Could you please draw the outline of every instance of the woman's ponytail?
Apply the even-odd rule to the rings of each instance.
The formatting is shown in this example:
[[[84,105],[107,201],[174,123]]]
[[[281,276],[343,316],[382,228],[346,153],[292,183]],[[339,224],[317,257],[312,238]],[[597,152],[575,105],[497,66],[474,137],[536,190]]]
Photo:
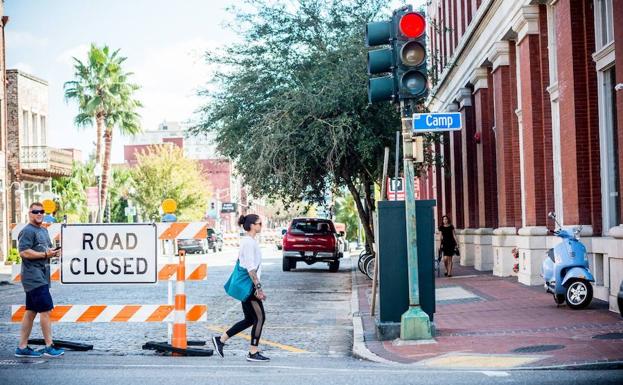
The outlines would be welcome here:
[[[238,225],[240,226],[244,225],[246,217],[243,215],[241,215],[238,220]]]

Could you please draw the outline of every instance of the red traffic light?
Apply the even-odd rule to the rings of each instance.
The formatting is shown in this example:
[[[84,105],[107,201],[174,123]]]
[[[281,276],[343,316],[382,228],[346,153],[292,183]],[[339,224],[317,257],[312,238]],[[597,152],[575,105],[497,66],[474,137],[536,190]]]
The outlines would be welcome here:
[[[416,38],[420,36],[425,32],[426,22],[423,16],[418,13],[414,12],[410,12],[401,17],[399,24],[400,31],[405,37],[410,38]]]

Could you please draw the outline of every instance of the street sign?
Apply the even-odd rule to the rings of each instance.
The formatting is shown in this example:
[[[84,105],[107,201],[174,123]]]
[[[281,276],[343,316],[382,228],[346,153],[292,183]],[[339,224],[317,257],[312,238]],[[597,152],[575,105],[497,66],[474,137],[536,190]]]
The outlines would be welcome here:
[[[221,213],[233,213],[237,212],[237,204],[235,203],[222,203],[221,208]]]
[[[86,188],[87,198],[87,206],[90,208],[97,209],[98,205],[98,187],[88,187]]]
[[[60,261],[61,265],[61,283],[66,284],[144,284],[157,282],[157,228],[155,224],[66,224],[61,227],[62,250]]]
[[[388,178],[387,181],[388,200],[405,200],[405,189],[404,176],[399,178]]]
[[[413,132],[417,133],[426,132],[431,132],[454,131],[461,130],[462,126],[461,113],[457,112],[452,112],[448,113],[419,113],[413,114]]]
[[[136,207],[132,206],[126,206],[124,210],[125,216],[132,216],[136,215]]]

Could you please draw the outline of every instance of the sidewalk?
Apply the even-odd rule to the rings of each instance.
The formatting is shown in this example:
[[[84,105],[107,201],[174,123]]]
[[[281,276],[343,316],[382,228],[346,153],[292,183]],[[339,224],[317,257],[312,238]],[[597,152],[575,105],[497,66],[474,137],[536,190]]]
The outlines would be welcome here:
[[[550,294],[546,294],[542,286],[530,287],[517,283],[515,277],[503,278],[493,277],[490,272],[482,272],[455,264],[452,278],[436,278],[436,311],[434,319],[437,332],[434,341],[381,341],[377,339],[375,321],[370,315],[371,291],[371,281],[358,271],[353,271],[353,291],[354,355],[374,361],[408,364],[431,368],[460,369],[472,368],[481,370],[580,366],[598,364],[602,367],[614,367],[623,368],[623,319],[617,314],[609,311],[605,302],[594,299],[587,309],[573,310],[563,306],[557,308]],[[376,313],[378,318],[378,301]]]

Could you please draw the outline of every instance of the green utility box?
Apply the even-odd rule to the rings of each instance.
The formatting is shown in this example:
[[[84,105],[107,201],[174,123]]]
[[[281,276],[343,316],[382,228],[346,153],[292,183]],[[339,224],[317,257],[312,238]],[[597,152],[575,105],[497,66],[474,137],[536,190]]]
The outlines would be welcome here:
[[[407,248],[405,214],[405,201],[379,201],[378,207],[379,290],[379,317],[377,321],[377,333],[380,339],[394,339],[400,337],[400,326],[401,316],[409,309],[409,293]],[[419,289],[420,303],[422,310],[427,313],[432,323],[435,310],[435,287],[434,266],[435,250],[434,239],[435,229],[434,214],[435,200],[416,200],[416,223],[417,233]]]

